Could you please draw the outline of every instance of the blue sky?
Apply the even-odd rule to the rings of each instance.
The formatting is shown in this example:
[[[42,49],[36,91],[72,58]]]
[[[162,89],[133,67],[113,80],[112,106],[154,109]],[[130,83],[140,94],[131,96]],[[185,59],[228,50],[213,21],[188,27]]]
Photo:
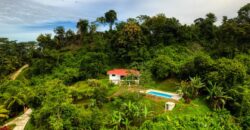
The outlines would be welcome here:
[[[0,37],[7,37],[13,40],[24,41],[28,41],[35,40],[38,35],[42,33],[53,33],[53,29],[57,26],[65,26],[66,29],[70,28],[75,30],[75,24],[80,18],[85,19],[90,19],[88,20],[93,21],[98,17],[103,15],[107,10],[113,9],[117,11],[118,15],[118,20],[122,21],[130,17],[135,17],[139,15],[147,15],[151,16],[155,15],[159,13],[165,13],[167,17],[175,17],[180,20],[181,23],[187,24],[191,24],[196,18],[200,17],[204,17],[206,13],[210,12],[215,13],[218,19],[217,25],[221,22],[222,16],[227,16],[230,18],[237,16],[237,12],[239,8],[250,2],[250,0],[1,0],[0,5]],[[99,30],[102,30],[106,27],[99,27]]]

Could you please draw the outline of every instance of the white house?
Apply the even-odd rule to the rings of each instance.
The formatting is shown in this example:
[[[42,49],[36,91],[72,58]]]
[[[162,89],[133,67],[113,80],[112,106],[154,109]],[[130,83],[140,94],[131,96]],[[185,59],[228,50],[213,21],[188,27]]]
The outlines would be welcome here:
[[[135,83],[135,84],[139,84],[139,80],[140,72],[136,70],[130,69],[112,69],[114,70],[110,70],[106,73],[109,75],[109,79],[112,83],[116,84],[127,83],[129,85]]]

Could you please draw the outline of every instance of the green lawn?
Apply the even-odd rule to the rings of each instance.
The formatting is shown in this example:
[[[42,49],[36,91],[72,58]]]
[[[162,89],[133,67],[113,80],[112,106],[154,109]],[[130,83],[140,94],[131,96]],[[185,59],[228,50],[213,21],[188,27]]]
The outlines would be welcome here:
[[[164,91],[175,92],[179,89],[178,88],[179,81],[176,79],[170,78],[172,79],[168,79],[160,82],[156,82],[144,85],[145,88],[156,89]]]
[[[208,107],[204,98],[196,98],[195,100],[191,101],[191,103],[190,104],[186,104],[181,101],[180,102],[176,104],[176,106],[172,111],[166,112],[169,116],[174,116],[191,115],[201,115],[201,116],[206,114],[207,112],[211,112],[211,109]]]

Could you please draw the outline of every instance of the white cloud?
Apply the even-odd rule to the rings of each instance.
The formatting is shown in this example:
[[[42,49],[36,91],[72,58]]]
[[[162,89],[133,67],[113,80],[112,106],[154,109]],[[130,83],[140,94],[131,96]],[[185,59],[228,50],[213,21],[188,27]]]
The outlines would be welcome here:
[[[126,13],[122,14],[122,17],[133,16],[133,17],[137,16],[141,14],[146,14],[151,16],[160,13],[164,13],[169,17],[175,17],[180,20],[180,22],[189,24],[193,22],[196,18],[203,17],[208,13],[210,12],[215,13],[215,14],[218,18],[219,22],[224,15],[225,15],[232,18],[237,16],[237,12],[239,8],[248,3],[247,0],[159,0],[152,2],[152,0],[139,0],[136,2],[138,2],[137,6],[130,8]]]
[[[89,5],[99,3],[106,2],[104,3],[117,2],[121,2],[121,0],[32,0],[35,2],[40,3],[44,5],[48,5],[52,6],[63,7],[76,6],[80,4]]]
[[[37,36],[42,33],[44,34],[45,33],[54,33],[50,30],[42,30],[44,31],[39,30],[41,31],[26,32],[19,32],[11,33],[1,34],[0,37],[6,37],[10,39],[11,40],[18,40],[19,42],[26,41],[32,41],[36,40]]]
[[[189,24],[193,22],[196,18],[200,17],[204,17],[206,13],[210,12],[215,13],[219,21],[218,24],[221,20],[222,16],[226,15],[230,18],[237,16],[237,10],[244,5],[250,1],[248,0],[1,0],[0,5],[0,36],[5,36],[13,38],[17,38],[19,40],[27,39],[34,40],[34,35],[39,34],[36,30],[32,32],[26,30],[22,27],[26,25],[30,25],[39,24],[47,22],[66,21],[76,21],[81,18],[85,18],[93,21],[97,17],[102,16],[107,10],[112,9],[117,10],[119,20],[125,20],[130,17],[135,17],[142,14],[150,15],[151,16],[160,13],[165,13],[167,17],[175,17],[180,20],[181,23],[185,23]],[[43,32],[47,30],[39,30]]]

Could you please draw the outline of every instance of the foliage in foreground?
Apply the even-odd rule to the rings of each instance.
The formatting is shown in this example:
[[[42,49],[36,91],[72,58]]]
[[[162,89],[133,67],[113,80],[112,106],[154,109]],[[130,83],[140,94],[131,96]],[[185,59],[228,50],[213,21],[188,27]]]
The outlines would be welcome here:
[[[230,115],[227,111],[222,111],[224,110],[216,112],[210,113],[208,113],[202,116],[198,115],[187,116],[183,115],[184,116],[171,117],[173,118],[170,117],[166,114],[160,115],[156,117],[151,120],[146,121],[142,124],[141,129],[151,130],[164,129],[164,130],[168,129],[172,130],[177,129],[208,129],[225,130],[223,129],[232,130],[236,130],[241,129],[239,126],[235,125],[235,123],[232,119]]]

